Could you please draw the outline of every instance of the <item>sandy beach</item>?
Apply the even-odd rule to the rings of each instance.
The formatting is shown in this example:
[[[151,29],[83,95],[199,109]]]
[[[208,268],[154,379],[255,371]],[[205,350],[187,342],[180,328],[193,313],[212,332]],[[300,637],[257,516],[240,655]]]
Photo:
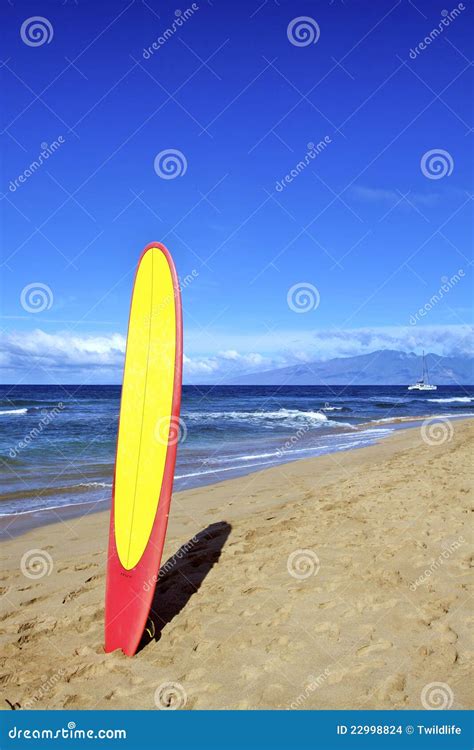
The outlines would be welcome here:
[[[275,708],[316,709],[417,709],[439,700],[454,708],[473,708],[470,667],[473,651],[469,633],[474,617],[467,586],[471,556],[469,513],[474,422],[452,421],[453,434],[438,445],[424,442],[419,428],[401,430],[376,446],[295,462],[174,496],[162,570],[154,601],[153,622],[138,654],[133,658],[103,652],[103,615],[108,513],[96,513],[37,528],[1,544],[1,679],[3,708],[151,709],[173,705],[186,709],[252,709]]]

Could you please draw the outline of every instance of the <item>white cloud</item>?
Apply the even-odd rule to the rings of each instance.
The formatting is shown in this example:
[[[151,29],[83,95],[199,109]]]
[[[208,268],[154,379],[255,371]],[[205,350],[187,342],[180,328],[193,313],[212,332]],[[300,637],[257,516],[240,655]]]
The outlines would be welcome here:
[[[437,204],[440,196],[435,193],[426,194],[422,193],[409,191],[408,193],[404,191],[378,187],[375,188],[361,185],[355,185],[350,189],[355,198],[363,201],[373,203],[385,203],[389,205],[399,204],[401,207],[410,208],[410,203],[427,206],[432,206]],[[403,198],[406,193],[406,200]]]
[[[189,357],[184,355],[183,361],[184,377],[197,382],[201,376],[210,375],[218,379],[224,376],[235,375],[252,370],[257,370],[267,369],[273,366],[273,362],[272,358],[267,358],[257,353],[241,354],[235,350],[227,350],[216,354],[204,357]]]
[[[246,372],[267,370],[297,364],[365,354],[381,349],[388,349],[420,353],[422,349],[443,356],[467,356],[473,353],[473,328],[467,325],[440,326],[370,327],[355,329],[329,329],[302,333],[291,330],[268,333],[258,336],[220,334],[215,332],[204,339],[198,330],[194,336],[192,331],[188,332],[186,346],[188,355],[185,359],[185,375],[193,382],[206,382],[201,378],[207,375],[214,380],[224,381]],[[223,349],[223,342],[235,344],[235,349]],[[217,351],[214,355],[210,350],[211,346]]]
[[[218,369],[219,364],[217,360],[211,358],[207,359],[191,359],[184,354],[183,359],[183,369],[192,376],[203,374],[214,374]]]
[[[305,361],[327,359],[340,356],[349,356],[379,349],[398,349],[404,351],[410,351],[421,347],[428,348],[442,355],[455,354],[469,354],[473,352],[473,329],[471,325],[457,325],[377,326],[352,329],[341,329],[335,328],[303,331],[291,329],[281,329],[260,334],[248,334],[213,331],[204,335],[198,330],[186,329],[185,342],[185,349],[189,357],[218,356],[222,359],[236,359],[240,356],[250,356],[253,351],[268,360],[288,363],[287,359]]]
[[[184,368],[185,382],[220,382],[247,372],[266,370],[306,362],[319,361],[368,353],[380,349],[393,349],[408,352],[425,350],[444,356],[467,356],[473,354],[473,328],[467,325],[369,327],[349,330],[329,329],[303,332],[292,330],[265,333],[260,336],[215,331],[205,337],[198,331],[186,330]],[[22,372],[29,372],[29,382],[47,382],[47,373],[67,382],[120,382],[125,348],[125,337],[119,333],[99,335],[84,335],[67,332],[49,333],[38,329],[30,332],[16,332],[3,335],[0,357],[0,367],[7,372],[10,382],[17,380]]]
[[[125,349],[125,337],[118,333],[106,335],[81,335],[68,332],[48,333],[40,329],[27,332],[14,332],[3,335],[0,367],[15,371],[25,371],[35,367],[41,370],[60,371],[88,371],[92,368],[115,370],[122,366]]]

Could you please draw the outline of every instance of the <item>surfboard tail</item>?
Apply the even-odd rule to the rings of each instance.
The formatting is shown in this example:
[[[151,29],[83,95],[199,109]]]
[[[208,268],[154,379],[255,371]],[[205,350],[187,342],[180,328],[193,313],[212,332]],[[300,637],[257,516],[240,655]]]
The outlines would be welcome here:
[[[124,569],[119,560],[115,545],[115,536],[111,532],[109,544],[109,568],[106,587],[105,631],[105,651],[110,652],[120,648],[127,656],[133,656],[136,652],[145,629],[159,576],[159,568],[163,549],[168,517],[164,502],[157,517],[149,543],[141,559],[135,568],[128,570]]]

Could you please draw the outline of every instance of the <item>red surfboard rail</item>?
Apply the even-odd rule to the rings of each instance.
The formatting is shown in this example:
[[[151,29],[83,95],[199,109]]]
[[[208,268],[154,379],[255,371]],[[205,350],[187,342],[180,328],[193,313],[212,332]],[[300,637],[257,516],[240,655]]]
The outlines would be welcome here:
[[[136,271],[130,308],[129,325],[127,337],[127,352],[129,348],[129,339],[132,304],[140,265],[148,252],[154,249],[159,249],[166,259],[171,274],[175,305],[175,328],[176,336],[173,387],[171,406],[171,420],[161,488],[157,488],[159,499],[151,531],[145,548],[139,560],[132,568],[128,569],[122,564],[117,547],[116,530],[116,494],[118,439],[117,444],[110,520],[105,607],[105,651],[110,652],[120,648],[126,655],[131,656],[135,654],[143,634],[153,598],[160,566],[168,521],[174,476],[177,446],[177,440],[170,439],[171,431],[177,428],[180,410],[182,378],[182,313],[179,281],[171,255],[163,244],[156,242],[148,244],[139,259]],[[122,390],[121,415],[123,406],[124,390]]]

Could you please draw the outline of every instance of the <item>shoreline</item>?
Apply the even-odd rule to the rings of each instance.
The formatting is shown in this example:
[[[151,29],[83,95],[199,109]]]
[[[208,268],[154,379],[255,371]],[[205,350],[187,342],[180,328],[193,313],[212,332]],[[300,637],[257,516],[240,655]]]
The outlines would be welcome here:
[[[174,491],[173,497],[195,490],[213,486],[254,475],[264,471],[302,461],[348,452],[359,451],[377,445],[396,434],[401,430],[418,428],[425,420],[440,420],[447,419],[451,421],[468,420],[474,418],[474,414],[450,415],[443,414],[421,417],[402,416],[361,423],[352,431],[342,432],[338,434],[348,435],[360,431],[374,430],[393,427],[393,432],[386,435],[375,435],[372,441],[368,445],[352,446],[341,449],[336,447],[332,450],[319,454],[290,459],[276,463],[271,463],[267,467],[263,464],[254,470],[244,466],[239,469],[232,468],[235,473],[229,477],[219,478],[212,481],[210,472],[209,482]],[[31,530],[98,513],[104,513],[110,511],[111,491],[109,497],[97,501],[86,501],[48,508],[26,510],[8,514],[0,515],[0,545],[5,541],[26,533]]]
[[[103,651],[103,608],[109,513],[98,513],[32,530],[2,544],[2,676],[4,699],[15,707],[58,708],[156,709],[155,694],[160,685],[172,682],[184,690],[186,709],[296,708],[300,709],[421,708],[420,695],[427,684],[445,682],[454,709],[474,706],[470,676],[472,611],[466,588],[469,581],[469,503],[474,425],[471,419],[455,424],[453,433],[439,444],[428,445],[417,430],[403,429],[375,446],[301,460],[203,488],[189,490],[174,497],[160,575],[153,605],[154,636],[145,640],[135,658]],[[44,575],[28,574],[28,555],[43,554]]]

